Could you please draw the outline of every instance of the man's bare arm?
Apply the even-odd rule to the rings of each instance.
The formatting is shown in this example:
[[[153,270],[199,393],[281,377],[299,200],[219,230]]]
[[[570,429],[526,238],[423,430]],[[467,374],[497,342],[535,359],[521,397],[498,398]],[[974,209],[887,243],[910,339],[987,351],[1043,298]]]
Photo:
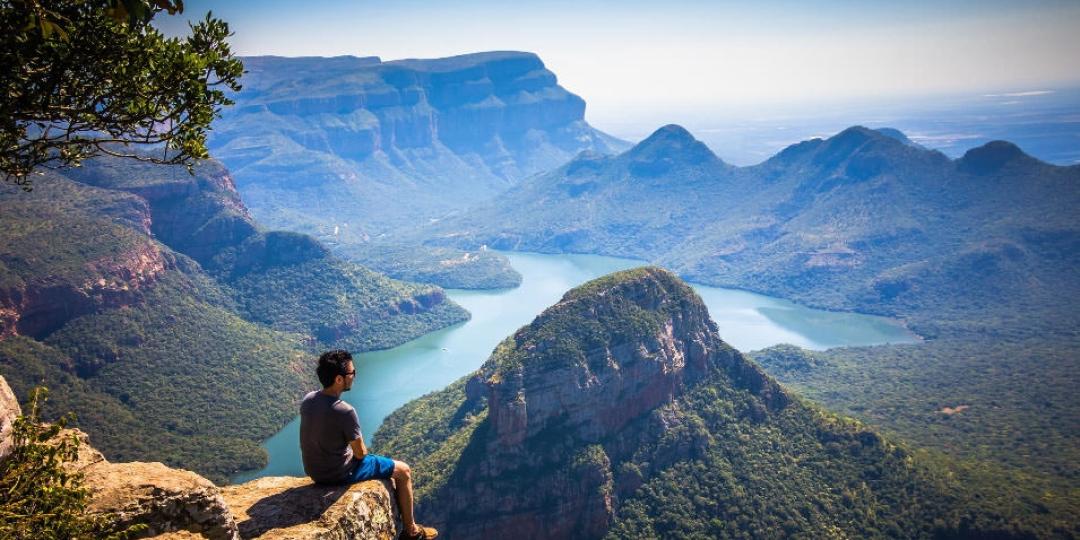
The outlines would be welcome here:
[[[350,442],[351,447],[355,458],[358,459],[362,459],[368,453],[362,435],[360,437]]]

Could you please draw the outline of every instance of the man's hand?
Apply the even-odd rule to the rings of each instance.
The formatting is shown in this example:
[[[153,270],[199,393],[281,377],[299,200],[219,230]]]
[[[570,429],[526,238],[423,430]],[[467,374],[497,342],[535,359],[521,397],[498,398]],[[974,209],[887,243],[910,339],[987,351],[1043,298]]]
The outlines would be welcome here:
[[[354,455],[354,458],[358,459],[362,459],[368,453],[365,445],[362,436],[350,442],[351,447]]]

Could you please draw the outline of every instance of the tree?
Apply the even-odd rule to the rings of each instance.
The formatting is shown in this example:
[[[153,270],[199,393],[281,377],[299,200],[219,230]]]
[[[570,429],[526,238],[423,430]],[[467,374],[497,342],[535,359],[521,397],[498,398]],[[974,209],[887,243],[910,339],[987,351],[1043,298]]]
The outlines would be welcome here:
[[[190,171],[196,160],[207,158],[206,133],[223,106],[232,104],[225,90],[238,91],[243,68],[225,40],[231,35],[227,24],[208,13],[203,21],[190,25],[191,34],[185,38],[167,38],[149,23],[162,10],[172,15],[183,12],[182,0],[0,0],[0,82],[4,96],[0,103],[0,167],[7,181],[31,189],[31,175],[47,167],[76,166],[84,159],[104,154],[163,164],[184,164]]]

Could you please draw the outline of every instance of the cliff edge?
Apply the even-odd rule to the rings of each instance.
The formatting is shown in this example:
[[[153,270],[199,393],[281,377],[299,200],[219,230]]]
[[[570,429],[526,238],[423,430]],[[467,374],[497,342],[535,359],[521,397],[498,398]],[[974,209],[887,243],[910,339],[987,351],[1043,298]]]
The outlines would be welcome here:
[[[316,486],[307,478],[285,477],[260,478],[244,484],[222,488],[193,472],[168,467],[161,463],[112,463],[90,445],[88,435],[77,430],[67,430],[65,434],[75,433],[81,441],[78,458],[65,466],[82,472],[85,483],[93,491],[89,507],[91,512],[115,514],[123,524],[145,524],[149,527],[144,536],[162,539],[193,539],[230,540],[256,538],[271,540],[314,538],[390,540],[397,537],[396,506],[389,481],[368,481],[349,486],[331,487]],[[12,446],[11,423],[23,413],[5,379],[0,376],[0,459],[6,458]]]

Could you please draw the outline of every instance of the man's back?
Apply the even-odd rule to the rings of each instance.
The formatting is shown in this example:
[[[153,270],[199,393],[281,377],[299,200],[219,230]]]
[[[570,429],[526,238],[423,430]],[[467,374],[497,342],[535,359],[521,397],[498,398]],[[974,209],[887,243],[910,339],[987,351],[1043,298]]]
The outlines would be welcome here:
[[[337,483],[342,481],[348,476],[353,453],[349,443],[361,437],[361,433],[357,416],[353,407],[337,398],[316,390],[306,395],[301,404],[300,443],[305,473],[317,482],[324,483]]]

